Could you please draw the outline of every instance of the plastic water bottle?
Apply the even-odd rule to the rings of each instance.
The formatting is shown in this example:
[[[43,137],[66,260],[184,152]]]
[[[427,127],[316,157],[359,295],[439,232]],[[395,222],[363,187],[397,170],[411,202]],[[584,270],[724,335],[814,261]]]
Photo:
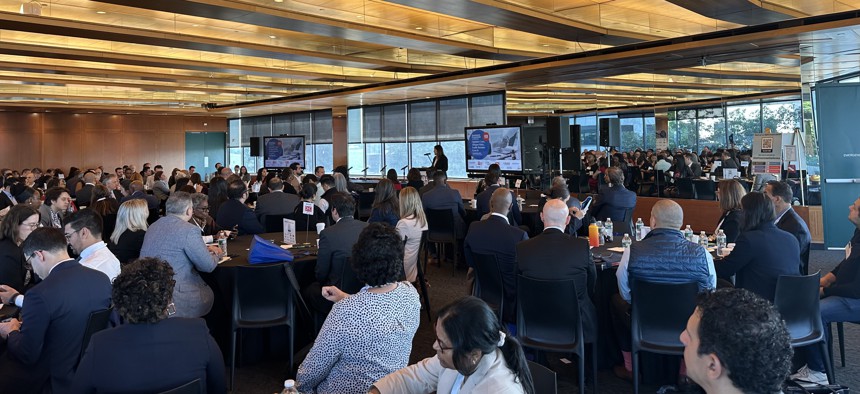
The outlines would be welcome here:
[[[686,227],[684,231],[684,236],[687,241],[692,241],[692,236],[694,233],[690,225],[686,225]]]
[[[699,245],[703,247],[707,250],[708,244],[708,239],[706,234],[704,230],[700,232]]]
[[[605,222],[604,227],[606,242],[613,242],[614,238],[614,233],[613,235],[614,227],[613,222],[609,217]]]
[[[722,229],[719,229],[716,236],[716,241],[717,255],[720,256],[722,255],[722,251],[727,245],[726,241],[726,237]]]
[[[636,241],[641,241],[642,235],[642,230],[644,226],[644,224],[642,220],[642,218],[638,218],[636,223],[635,224],[635,237]]]
[[[597,220],[596,224],[598,228],[599,240],[599,246],[603,246],[605,243],[605,228],[602,222]]]
[[[623,238],[622,241],[622,246],[625,250],[630,248],[631,244],[632,244],[632,240],[628,233],[625,233]]]
[[[291,379],[285,380],[284,387],[284,388],[281,394],[297,394],[299,393],[296,387],[295,386],[295,381]]]

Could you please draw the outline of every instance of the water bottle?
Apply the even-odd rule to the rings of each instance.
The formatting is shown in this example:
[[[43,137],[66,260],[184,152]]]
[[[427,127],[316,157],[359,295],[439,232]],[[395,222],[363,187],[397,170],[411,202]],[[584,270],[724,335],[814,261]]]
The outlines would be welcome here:
[[[614,227],[613,222],[609,217],[605,222],[604,227],[606,242],[613,242],[614,238],[614,233],[613,235]]]
[[[700,232],[699,245],[703,247],[707,250],[708,246],[708,239],[706,234],[704,230]]]
[[[284,382],[284,388],[281,394],[297,394],[299,393],[295,386],[295,381],[291,379],[289,379]]]
[[[720,256],[722,255],[722,251],[726,246],[726,237],[722,229],[719,229],[716,236],[716,241],[717,255]]]
[[[686,225],[686,227],[684,231],[684,236],[687,241],[692,241],[692,236],[694,233],[690,225]]]
[[[605,243],[605,237],[604,239],[605,234],[605,230],[604,226],[602,222],[598,220],[596,223],[597,228],[598,226],[599,242],[599,246],[603,246]]]
[[[622,241],[622,246],[625,250],[630,248],[631,244],[632,244],[632,240],[628,233],[625,233],[623,238]]]
[[[641,241],[642,237],[642,230],[644,226],[644,224],[642,220],[642,218],[638,218],[636,223],[635,224],[635,237],[636,241]]]

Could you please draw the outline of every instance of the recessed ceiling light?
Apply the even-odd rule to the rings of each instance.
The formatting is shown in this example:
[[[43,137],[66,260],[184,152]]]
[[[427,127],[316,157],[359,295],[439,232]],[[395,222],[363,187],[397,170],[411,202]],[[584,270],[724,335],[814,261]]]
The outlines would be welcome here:
[[[543,44],[540,46],[544,47],[548,47],[551,45],[547,44]]]
[[[192,27],[198,27],[201,25],[197,24],[192,24]]]
[[[272,35],[267,36],[271,39],[276,39],[277,37],[273,35]]]
[[[97,14],[106,14],[106,12],[104,11],[96,11]]]
[[[414,28],[417,30],[423,30],[423,27],[419,27],[421,26]]]
[[[278,3],[282,3],[284,1],[282,0],[274,0],[274,2]]]

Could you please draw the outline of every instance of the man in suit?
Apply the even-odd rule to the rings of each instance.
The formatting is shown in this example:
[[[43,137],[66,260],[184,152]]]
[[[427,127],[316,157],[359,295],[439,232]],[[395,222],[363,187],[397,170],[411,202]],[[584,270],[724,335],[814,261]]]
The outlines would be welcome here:
[[[509,224],[508,213],[513,201],[511,192],[508,188],[497,187],[492,194],[489,204],[490,215],[486,220],[476,221],[472,223],[464,241],[465,257],[469,267],[469,278],[473,277],[475,264],[472,257],[472,253],[491,255],[495,256],[501,273],[504,290],[503,320],[510,323],[515,323],[517,262],[516,255],[516,245],[521,241],[529,239],[527,233],[518,227]]]
[[[766,183],[764,194],[770,198],[773,202],[776,218],[776,226],[780,229],[790,233],[798,240],[800,251],[800,261],[801,259],[800,273],[804,275],[808,275],[808,269],[811,239],[811,235],[807,225],[803,219],[793,209],[791,203],[793,195],[791,188],[787,183],[773,180]]]
[[[292,214],[299,203],[299,196],[292,194],[284,193],[284,183],[280,178],[276,177],[270,179],[267,185],[270,192],[259,197],[257,203],[255,212],[258,219],[262,226],[265,227],[267,215],[281,215]]]
[[[82,208],[90,205],[92,194],[95,184],[96,180],[96,176],[94,172],[89,169],[83,176],[84,187],[83,185],[80,190],[77,191],[76,196],[76,205],[80,208]]]
[[[693,155],[687,152],[684,156],[684,160],[686,164],[691,170],[693,178],[697,179],[702,176],[702,170],[701,166],[698,161],[693,159]]]
[[[158,198],[152,195],[147,194],[144,190],[144,184],[140,181],[135,181],[130,183],[128,189],[130,193],[129,195],[123,198],[121,202],[124,202],[133,199],[144,199],[147,203],[149,210],[153,210],[158,209],[160,204]]]
[[[455,234],[458,239],[462,240],[465,236],[465,221],[464,223],[465,211],[464,206],[459,192],[451,188],[447,183],[447,176],[445,171],[441,170],[436,170],[433,176],[433,180],[435,185],[432,190],[425,193],[422,197],[422,203],[425,210],[434,209],[448,209],[452,211],[455,223]]]
[[[485,177],[485,181],[487,188],[476,196],[476,209],[478,217],[482,217],[491,211],[490,206],[490,201],[494,191],[501,187],[499,183],[501,172],[500,166],[494,163],[489,166],[488,171]],[[522,217],[518,204],[513,204],[508,213],[509,224],[515,226],[522,223]],[[512,195],[512,201],[515,201],[516,197],[513,191],[510,191]]]
[[[104,273],[112,282],[120,272],[120,263],[116,256],[108,249],[106,243],[102,241],[102,219],[97,213],[90,209],[82,209],[67,218],[64,229],[68,242],[74,252],[80,256],[79,261],[81,265]]]
[[[248,197],[248,190],[243,181],[237,179],[229,183],[227,193],[229,200],[225,201],[218,210],[216,222],[221,228],[228,229],[238,228],[238,235],[257,234],[264,233],[265,229],[258,220],[253,211],[244,204],[245,201]]]
[[[111,197],[117,200],[122,200],[123,196],[122,191],[118,177],[114,174],[106,174],[102,183],[107,189],[111,191]]]
[[[27,392],[42,392],[42,388],[59,392],[67,390],[71,382],[81,349],[84,333],[90,313],[110,307],[111,287],[109,279],[102,273],[83,266],[68,256],[65,238],[61,230],[52,228],[40,228],[33,231],[22,245],[23,252],[35,271],[43,280],[27,292],[26,299],[15,289],[0,285],[0,301],[21,306],[21,320],[15,319],[0,324],[0,336],[6,340],[6,353],[0,359],[0,392],[6,393]]]
[[[337,192],[330,197],[329,204],[334,224],[324,229],[319,235],[319,247],[317,263],[315,269],[316,282],[312,283],[305,288],[303,293],[313,308],[324,315],[331,309],[333,303],[323,298],[321,292],[322,286],[340,286],[343,267],[341,264],[345,263],[345,258],[351,256],[353,246],[357,241],[361,232],[368,224],[364,222],[354,219],[355,207],[355,201],[351,195],[343,192]]]
[[[544,231],[536,237],[520,242],[516,248],[516,253],[519,273],[527,277],[546,280],[575,279],[576,292],[580,307],[585,342],[593,343],[596,338],[597,325],[595,307],[591,300],[596,280],[596,272],[587,241],[564,233],[565,227],[569,224],[570,218],[568,207],[563,201],[555,199],[547,201],[540,216],[545,226]]]
[[[606,170],[606,174],[608,181],[608,185],[601,186],[599,191],[598,200],[592,211],[592,216],[598,220],[609,218],[615,221],[624,221],[627,210],[632,210],[636,204],[636,194],[623,186],[624,179],[624,175],[621,169],[617,167],[611,167]]]
[[[431,169],[430,167],[427,171],[428,183],[421,187],[418,191],[420,196],[422,196],[435,188],[436,184],[433,179],[434,179],[435,170]]]
[[[2,184],[2,192],[0,192],[0,209],[4,209],[8,207],[11,207],[17,204],[17,201],[10,191],[13,186],[19,182],[15,177],[10,176],[3,179]]]

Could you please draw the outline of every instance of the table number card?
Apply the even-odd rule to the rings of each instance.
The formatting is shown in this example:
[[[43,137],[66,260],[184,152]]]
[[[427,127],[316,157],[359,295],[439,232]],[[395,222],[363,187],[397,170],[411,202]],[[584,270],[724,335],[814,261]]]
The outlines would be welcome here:
[[[522,179],[517,179],[515,182],[515,188],[520,188],[522,183]]]
[[[311,202],[303,202],[303,214],[306,215],[313,215],[314,213],[314,204]]]
[[[738,177],[739,173],[737,169],[729,168],[724,168],[723,171],[723,178],[726,179],[733,179]]]
[[[290,245],[296,245],[296,224],[295,220],[285,218],[283,221],[283,243]]]

